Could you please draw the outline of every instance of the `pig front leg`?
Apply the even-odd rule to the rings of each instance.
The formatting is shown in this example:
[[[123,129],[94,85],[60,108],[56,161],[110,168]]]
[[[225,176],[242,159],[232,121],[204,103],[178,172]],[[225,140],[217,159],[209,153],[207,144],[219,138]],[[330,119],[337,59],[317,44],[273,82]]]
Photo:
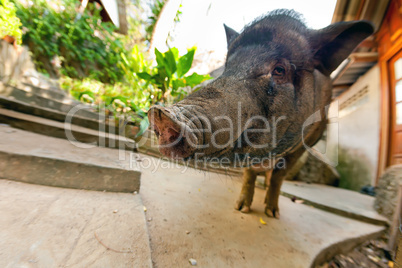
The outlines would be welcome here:
[[[280,218],[279,208],[278,204],[281,186],[284,180],[289,176],[295,175],[293,168],[297,162],[297,161],[304,151],[304,149],[300,149],[291,155],[285,157],[286,165],[285,167],[279,168],[276,166],[273,171],[269,187],[266,194],[265,203],[266,205],[265,212],[267,216],[276,218]]]
[[[283,181],[285,177],[285,172],[287,172],[283,169],[274,169],[271,179],[270,184],[268,188],[265,200],[266,207],[265,210],[266,215],[270,217],[279,218],[280,217],[278,203],[280,193],[280,189]]]
[[[235,205],[235,209],[240,211],[244,213],[248,213],[252,209],[250,209],[252,202],[254,194],[255,183],[257,175],[257,172],[255,171],[251,168],[245,168],[243,172],[243,183],[241,192],[239,198],[236,203]]]

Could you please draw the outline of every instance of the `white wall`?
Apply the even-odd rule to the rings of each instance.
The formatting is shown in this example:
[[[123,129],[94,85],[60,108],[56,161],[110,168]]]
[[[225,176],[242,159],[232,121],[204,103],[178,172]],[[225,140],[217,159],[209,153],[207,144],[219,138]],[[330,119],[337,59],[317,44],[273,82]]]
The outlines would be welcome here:
[[[380,125],[380,89],[380,73],[379,66],[375,64],[367,73],[361,77],[344,93],[337,99],[339,107],[338,123],[339,135],[339,146],[346,149],[351,149],[364,155],[370,166],[372,186],[374,185],[377,168],[379,143]]]

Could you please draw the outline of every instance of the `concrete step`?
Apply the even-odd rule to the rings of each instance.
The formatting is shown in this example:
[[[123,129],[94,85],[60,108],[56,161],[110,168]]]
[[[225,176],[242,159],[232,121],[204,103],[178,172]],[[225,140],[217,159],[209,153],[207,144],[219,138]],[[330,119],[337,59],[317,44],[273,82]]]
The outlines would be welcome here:
[[[57,188],[23,183],[5,180],[0,180],[0,209],[1,213],[0,222],[0,267],[142,267],[152,267],[150,244],[143,205],[140,195],[124,193],[111,193]]]
[[[63,101],[69,99],[73,99],[66,92],[60,89],[52,87],[46,88],[48,89],[38,87],[31,84],[23,83],[18,87],[26,92],[30,92],[43,97],[56,100]],[[80,103],[77,101],[72,101],[78,103]]]
[[[79,110],[77,110],[74,114],[84,117],[97,120],[105,120],[105,116],[96,112],[92,107],[83,104],[70,98],[66,98],[62,100],[53,99],[48,97],[46,97],[14,87],[10,86],[6,86],[1,89],[0,87],[0,95],[26,103],[37,106],[55,110],[61,112],[65,113],[69,113],[72,109],[78,105],[81,105]]]
[[[133,150],[137,147],[135,141],[125,137],[113,134],[82,127],[75,125],[63,123],[31,115],[21,113],[10,110],[0,108],[0,122],[7,124],[13,127],[53,137],[84,143],[88,145],[119,149]]]
[[[4,178],[24,182],[52,186],[80,189],[117,192],[132,192],[140,190],[140,180],[141,174],[133,163],[134,160],[128,151],[103,148],[80,143],[72,143],[68,141],[41,135],[9,127],[2,125],[0,131],[0,178]]]
[[[281,194],[290,198],[296,198],[304,201],[307,205],[311,205],[317,208],[333,213],[353,219],[363,221],[368,223],[387,226],[389,222],[386,218],[375,211],[373,206],[375,198],[371,196],[361,194],[357,192],[331,186],[316,184],[310,184],[303,182],[299,182],[285,181],[281,188]]]
[[[65,113],[55,110],[31,104],[26,103],[15,99],[3,96],[0,96],[0,107],[6,109],[47,119],[56,121],[64,123],[68,118],[70,118],[72,124],[91,129],[111,133],[119,133],[115,126],[113,120],[107,123],[103,121],[98,120],[81,116],[76,114],[74,116],[70,117]]]

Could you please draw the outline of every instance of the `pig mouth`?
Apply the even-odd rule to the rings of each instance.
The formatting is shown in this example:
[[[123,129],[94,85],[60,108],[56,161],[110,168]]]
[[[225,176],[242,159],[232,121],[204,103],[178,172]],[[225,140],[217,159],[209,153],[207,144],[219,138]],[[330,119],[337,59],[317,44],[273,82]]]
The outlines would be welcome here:
[[[154,131],[158,138],[159,146],[159,151],[166,156],[173,159],[185,159],[190,158],[195,152],[200,141],[189,126],[183,121],[183,118],[177,118],[184,115],[172,111],[160,106],[150,108],[148,115],[151,129]]]
[[[167,108],[158,105],[151,107],[148,113],[149,120],[151,129],[153,130],[158,138],[159,150],[163,155],[172,159],[187,160],[191,160],[197,152],[198,157],[204,158],[211,156],[218,157],[226,153],[233,148],[229,146],[224,148],[214,149],[203,143],[206,139],[204,132],[200,131],[204,126],[203,120],[198,117],[193,110],[190,111],[181,107],[175,107],[175,106]],[[209,148],[208,154],[204,149]]]
[[[167,108],[160,106],[152,106],[148,113],[151,128],[155,133],[158,138],[159,150],[163,155],[172,159],[184,160],[184,161],[193,159],[196,153],[197,158],[206,158],[211,157],[218,158],[225,155],[230,155],[232,151],[237,148],[233,145],[237,143],[237,138],[232,145],[232,146],[229,145],[223,148],[218,148],[202,143],[207,139],[204,132],[198,131],[204,127],[202,120],[198,120],[193,111],[185,110],[179,107],[171,107]],[[241,138],[242,134],[239,135],[238,139]]]

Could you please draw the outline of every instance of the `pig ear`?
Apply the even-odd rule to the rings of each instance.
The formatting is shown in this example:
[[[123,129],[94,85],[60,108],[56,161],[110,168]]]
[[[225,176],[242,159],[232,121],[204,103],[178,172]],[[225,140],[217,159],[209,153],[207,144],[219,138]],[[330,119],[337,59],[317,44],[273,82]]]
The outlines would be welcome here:
[[[339,65],[343,60],[347,58],[352,51],[366,38],[372,34],[374,30],[373,25],[367,21],[351,21],[349,22],[341,22],[330,25],[322,29],[314,31],[310,39],[311,48],[313,48],[314,54],[315,67],[325,75],[330,75]]]
[[[233,40],[238,36],[239,36],[239,32],[238,34],[236,31],[229,27],[225,24],[224,25],[226,36],[228,49],[230,45]]]

